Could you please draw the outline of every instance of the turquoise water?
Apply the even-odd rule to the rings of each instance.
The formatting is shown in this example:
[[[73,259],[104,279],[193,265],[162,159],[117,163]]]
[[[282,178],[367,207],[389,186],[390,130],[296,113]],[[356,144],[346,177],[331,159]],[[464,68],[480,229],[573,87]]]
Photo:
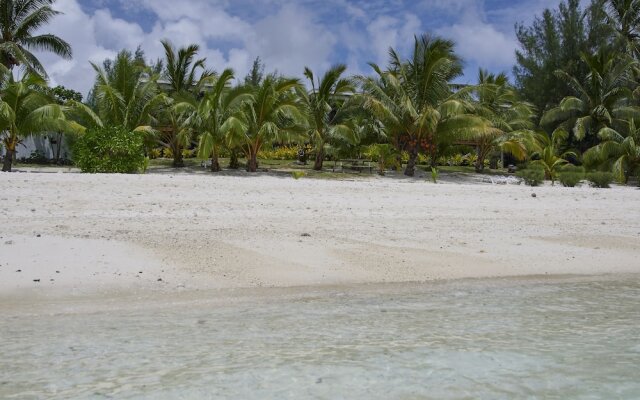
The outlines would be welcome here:
[[[0,399],[78,398],[151,399],[229,398],[244,399],[423,399],[502,399],[525,398],[566,399],[640,399],[640,276],[592,278],[472,280],[413,285],[363,286],[348,288],[312,289],[236,294],[230,301],[224,293],[199,293],[183,296],[169,304],[166,297],[147,298],[137,303],[108,303],[96,312],[65,303],[26,313],[0,307]],[[49,312],[57,307],[64,312]]]

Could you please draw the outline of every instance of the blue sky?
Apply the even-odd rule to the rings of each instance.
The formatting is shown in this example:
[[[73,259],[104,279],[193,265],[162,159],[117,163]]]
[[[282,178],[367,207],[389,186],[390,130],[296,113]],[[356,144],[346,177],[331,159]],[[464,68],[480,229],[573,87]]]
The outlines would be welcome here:
[[[387,51],[390,46],[407,53],[412,43],[413,35],[429,32],[456,40],[458,52],[465,59],[465,75],[462,82],[474,82],[479,66],[494,71],[511,71],[516,47],[514,24],[518,22],[528,23],[545,8],[558,6],[559,0],[308,0],[58,0],[55,7],[64,12],[46,29],[63,37],[73,45],[74,59],[68,62],[47,54],[42,57],[54,84],[61,84],[86,93],[94,79],[88,60],[99,62],[123,48],[135,49],[140,44],[150,58],[162,57],[161,39],[168,38],[178,45],[198,43],[210,66],[218,70],[231,66],[239,78],[245,75],[257,55],[264,60],[268,69],[299,77],[305,65],[320,73],[334,63],[346,63],[351,73],[370,73],[368,62],[385,63]]]

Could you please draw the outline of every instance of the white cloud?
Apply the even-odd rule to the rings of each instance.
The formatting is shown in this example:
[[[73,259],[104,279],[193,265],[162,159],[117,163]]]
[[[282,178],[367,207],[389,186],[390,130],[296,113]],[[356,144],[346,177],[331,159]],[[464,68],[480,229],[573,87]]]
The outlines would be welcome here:
[[[388,59],[389,49],[393,48],[398,51],[403,52],[412,46],[414,39],[414,35],[421,33],[421,21],[414,15],[408,14],[402,19],[386,16],[380,16],[368,25],[367,30],[369,36],[371,49],[374,55],[376,64],[386,65]]]
[[[501,9],[488,10],[483,0],[240,0],[58,0],[54,6],[65,14],[57,17],[44,30],[58,35],[71,43],[74,53],[74,60],[64,60],[47,53],[39,55],[55,84],[61,84],[87,93],[93,83],[94,73],[88,61],[100,62],[124,48],[132,50],[141,45],[149,59],[163,57],[160,39],[168,38],[178,47],[196,42],[201,48],[201,57],[206,57],[208,66],[217,70],[232,67],[240,79],[245,75],[257,55],[264,60],[269,70],[277,69],[281,73],[300,76],[305,65],[320,74],[334,62],[347,62],[351,73],[367,72],[366,62],[372,61],[386,66],[389,46],[405,54],[411,49],[414,35],[422,33],[425,25],[437,33],[456,40],[460,54],[473,66],[478,65],[499,70],[508,70],[514,60],[513,51],[517,45],[513,31],[514,18],[525,9],[529,15],[540,12],[544,6],[556,6],[559,0],[527,0]],[[152,18],[151,24],[143,27],[127,15],[143,15]],[[78,1],[91,1],[91,12],[82,9]],[[109,11],[109,5],[118,4],[120,10],[126,9],[127,13]]]
[[[484,68],[495,69],[507,69],[512,65],[515,60],[514,52],[517,46],[517,42],[515,38],[499,31],[491,25],[479,22],[468,24],[456,24],[438,31],[443,36],[453,39],[456,43],[456,50],[466,62],[476,64]]]
[[[219,70],[229,67],[234,68],[239,79],[247,73],[255,57],[260,56],[266,63],[269,69],[276,69],[281,73],[299,76],[306,65],[316,69],[325,69],[329,67],[333,48],[337,40],[334,34],[313,20],[312,15],[304,9],[289,5],[282,6],[277,13],[267,16],[255,24],[250,24],[205,1],[140,0],[138,5],[154,13],[157,19],[151,30],[146,32],[136,23],[117,18],[107,9],[99,9],[90,15],[83,11],[76,0],[59,1],[56,7],[65,14],[58,17],[46,29],[70,42],[74,51],[74,60],[62,60],[51,54],[39,55],[48,70],[53,84],[62,84],[80,91],[86,94],[93,84],[94,73],[88,61],[100,62],[106,58],[112,57],[122,48],[133,50],[139,46],[143,48],[147,57],[153,60],[164,55],[160,40],[168,37],[177,47],[193,43],[199,44],[201,48],[200,57],[206,57],[209,67]],[[210,41],[222,40],[237,44],[224,52],[217,48],[209,46]]]
[[[300,76],[305,66],[315,69],[327,69],[333,48],[337,41],[336,36],[324,27],[316,23],[306,11],[295,6],[285,6],[277,14],[265,18],[255,25],[253,35],[247,43],[246,47],[250,54],[259,55],[269,69],[276,69],[281,73],[291,75]]]

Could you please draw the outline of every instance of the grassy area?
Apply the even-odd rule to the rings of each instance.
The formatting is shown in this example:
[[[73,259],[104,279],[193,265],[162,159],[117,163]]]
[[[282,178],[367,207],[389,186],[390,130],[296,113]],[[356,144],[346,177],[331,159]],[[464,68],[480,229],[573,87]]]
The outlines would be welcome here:
[[[474,174],[478,174],[473,166],[439,166],[438,171],[442,173],[457,173]],[[487,175],[503,175],[508,174],[507,169],[492,169],[487,168],[480,174]],[[426,171],[430,171],[430,167],[424,166],[420,166],[418,167]]]
[[[377,176],[375,167],[372,174],[365,172],[361,173],[349,171],[343,172],[334,172],[332,168],[334,164],[330,161],[325,162],[325,167],[323,171],[314,171],[312,161],[305,165],[300,165],[294,160],[284,160],[262,159],[259,162],[259,168],[270,172],[283,173],[289,173],[295,171],[299,171],[304,172],[304,178],[321,179],[360,179]],[[474,166],[438,166],[439,173],[453,173],[474,175],[476,174]],[[172,159],[155,159],[150,161],[149,170],[155,170],[164,169],[172,167]],[[196,158],[184,159],[186,169],[202,170],[206,170],[200,166],[204,160]],[[489,175],[503,175],[507,173],[506,169],[491,170],[487,168],[482,174]],[[220,158],[220,163],[225,171],[229,163],[229,158]],[[417,168],[430,174],[430,167],[423,165],[418,165]],[[246,159],[239,159],[240,166],[240,170],[244,170],[246,163]]]

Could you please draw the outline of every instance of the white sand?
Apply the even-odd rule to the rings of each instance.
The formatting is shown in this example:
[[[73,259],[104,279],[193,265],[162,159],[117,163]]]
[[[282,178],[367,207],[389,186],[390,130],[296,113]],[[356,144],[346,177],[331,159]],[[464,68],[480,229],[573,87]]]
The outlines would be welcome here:
[[[622,187],[607,189],[454,184],[433,184],[421,181],[374,178],[354,181],[298,180],[266,176],[240,177],[201,175],[99,175],[15,173],[0,175],[0,296],[21,293],[59,294],[92,293],[117,289],[130,291],[156,289],[165,291],[266,286],[293,286],[420,281],[451,278],[567,274],[640,273],[640,190]]]

